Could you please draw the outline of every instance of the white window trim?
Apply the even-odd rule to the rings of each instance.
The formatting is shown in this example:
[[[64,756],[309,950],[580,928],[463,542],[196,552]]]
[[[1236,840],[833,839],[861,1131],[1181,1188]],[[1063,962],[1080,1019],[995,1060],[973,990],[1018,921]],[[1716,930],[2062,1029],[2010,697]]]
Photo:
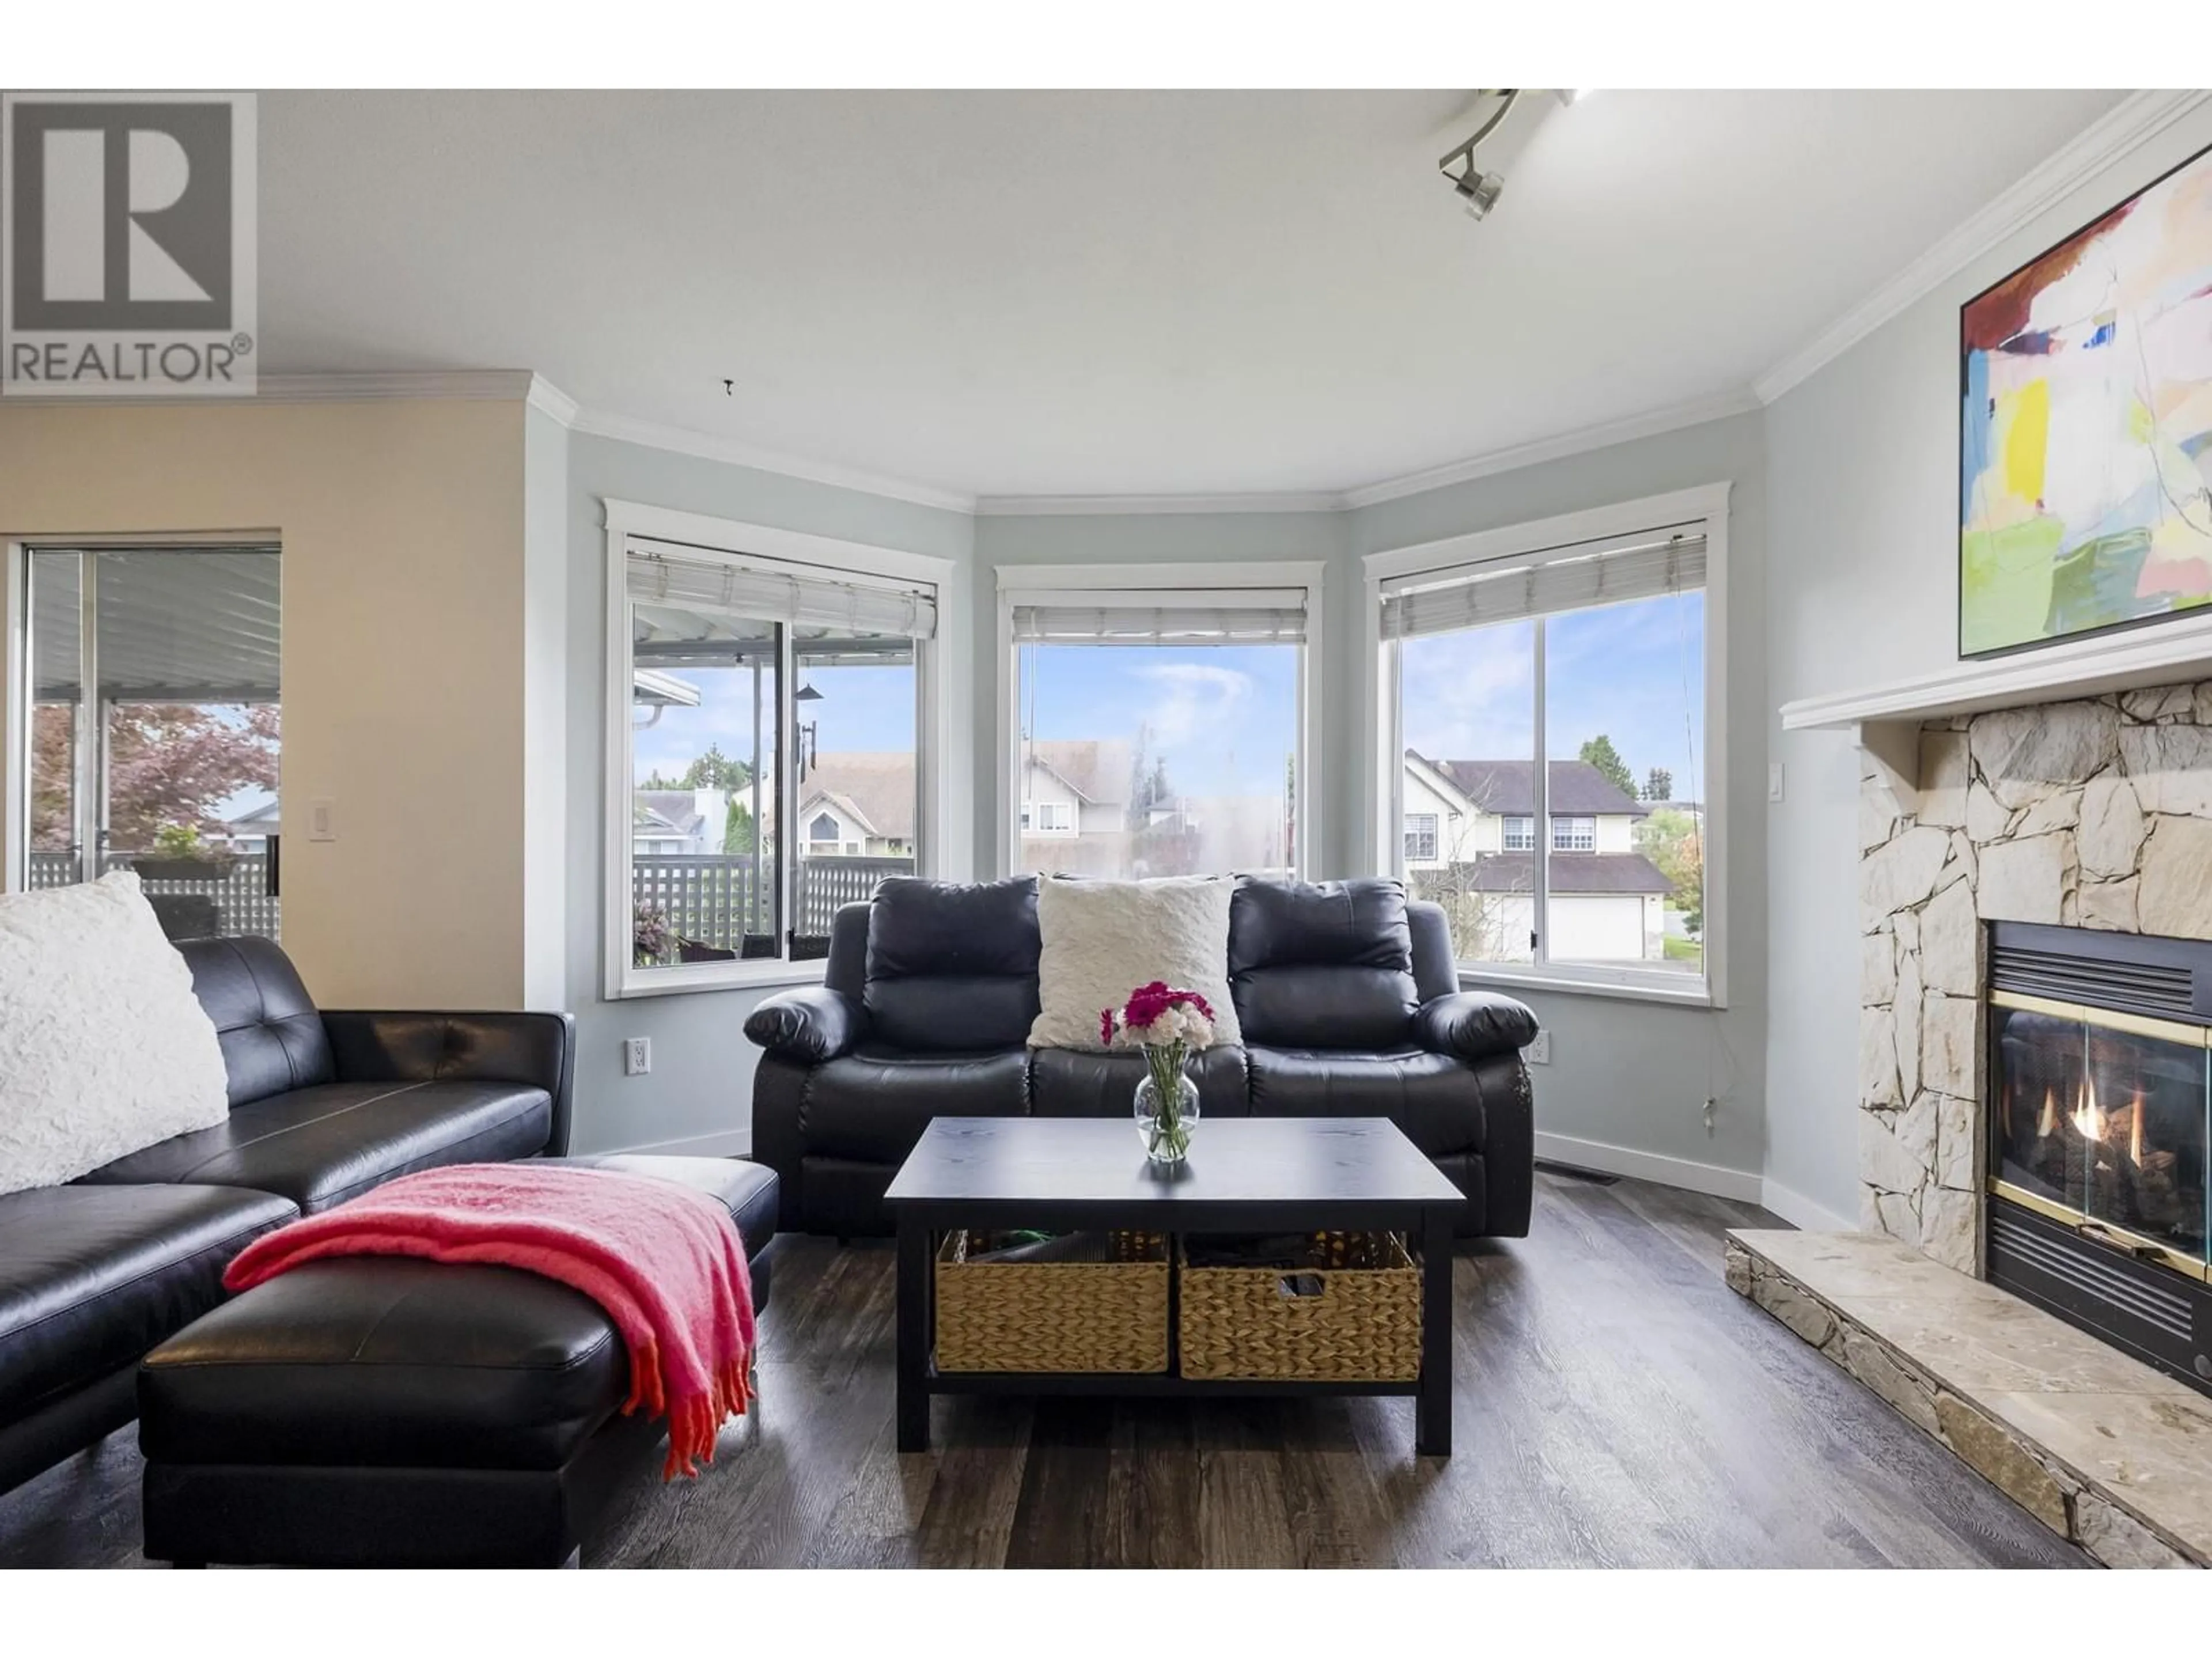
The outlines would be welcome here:
[[[1723,482],[1452,538],[1370,553],[1363,557],[1366,609],[1362,635],[1362,774],[1369,780],[1371,807],[1359,830],[1364,868],[1403,876],[1402,845],[1389,832],[1402,817],[1404,730],[1395,686],[1395,653],[1379,637],[1382,587],[1387,581],[1670,526],[1702,522],[1706,539],[1705,769],[1705,956],[1702,983],[1658,970],[1550,963],[1536,966],[1462,963],[1459,974],[1464,985],[1573,993],[1717,1009],[1728,1006],[1728,666],[1729,481]],[[1536,688],[1539,743],[1542,726],[1542,664],[1539,656]],[[1548,832],[1536,837],[1548,857]]]
[[[1417,853],[1412,855],[1425,861],[1434,861],[1437,858],[1441,845],[1440,814],[1434,812],[1406,813],[1402,820],[1404,838],[1425,838],[1428,848],[1426,854]],[[1425,827],[1418,830],[1413,827],[1418,823]]]
[[[1134,594],[1156,593],[1177,597],[1255,590],[1303,589],[1307,621],[1297,689],[1297,787],[1293,804],[1298,833],[1294,873],[1300,877],[1323,863],[1316,857],[1314,804],[1322,799],[1313,775],[1321,749],[1317,708],[1325,706],[1321,669],[1327,640],[1324,611],[1325,562],[1239,562],[1061,565],[1002,564],[995,568],[998,597],[996,811],[995,870],[1002,876],[1014,873],[1021,785],[1015,738],[1018,678],[1012,619],[1017,605],[1066,599],[1070,594],[1091,592],[1126,602]]]
[[[942,695],[942,663],[961,661],[964,641],[954,562],[938,556],[665,508],[605,497],[606,635],[603,643],[605,687],[603,930],[604,994],[607,1000],[820,982],[826,964],[782,960],[682,964],[640,970],[631,963],[630,780],[633,776],[629,598],[625,574],[626,544],[634,536],[701,550],[813,566],[836,576],[932,584],[937,590],[938,635],[916,647],[916,871],[936,876],[945,848],[959,843],[941,776],[951,749],[949,700]],[[778,732],[788,729],[792,686],[785,675],[779,700]],[[792,790],[777,789],[777,813],[788,819],[798,811]],[[795,848],[799,838],[785,833],[778,845]],[[788,887],[791,860],[787,854],[781,878]]]

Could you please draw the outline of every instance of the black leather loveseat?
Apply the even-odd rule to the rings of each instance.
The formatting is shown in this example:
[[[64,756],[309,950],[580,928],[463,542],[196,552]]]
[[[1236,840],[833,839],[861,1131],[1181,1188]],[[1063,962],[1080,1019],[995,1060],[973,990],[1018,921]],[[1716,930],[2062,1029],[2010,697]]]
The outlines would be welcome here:
[[[198,999],[217,1027],[228,1077],[228,1122],[145,1148],[67,1185],[0,1195],[0,1491],[100,1438],[135,1415],[134,1380],[142,1356],[222,1300],[221,1276],[230,1258],[255,1235],[414,1170],[462,1162],[505,1161],[566,1152],[571,1093],[574,1023],[563,1013],[319,1012],[283,953],[270,940],[248,938],[182,943]]]
[[[746,1035],[764,1049],[754,1081],[753,1156],[779,1174],[784,1229],[854,1236],[890,1231],[882,1194],[930,1119],[939,1115],[1128,1115],[1142,1063],[1139,1055],[1024,1047],[1038,1008],[1039,939],[1034,877],[965,887],[900,877],[882,883],[872,902],[846,906],[836,914],[823,983],[765,1000],[747,1020]],[[1240,877],[1232,902],[1228,969],[1245,1046],[1208,1049],[1192,1064],[1206,1115],[1389,1115],[1468,1195],[1463,1234],[1525,1236],[1533,1181],[1533,1101],[1520,1051],[1537,1030],[1533,1012],[1509,997],[1460,991],[1443,911],[1407,899],[1398,882],[1374,879],[1312,885]]]

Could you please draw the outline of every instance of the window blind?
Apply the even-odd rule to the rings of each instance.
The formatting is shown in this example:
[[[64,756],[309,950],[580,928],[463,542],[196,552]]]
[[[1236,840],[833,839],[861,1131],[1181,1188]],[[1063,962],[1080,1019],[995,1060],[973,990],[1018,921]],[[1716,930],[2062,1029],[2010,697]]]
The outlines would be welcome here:
[[[1380,633],[1385,641],[1441,633],[1704,587],[1707,539],[1700,532],[1657,532],[1603,544],[1404,577],[1384,586]]]
[[[1019,643],[1100,644],[1174,642],[1202,643],[1304,642],[1307,634],[1304,595],[1301,590],[1255,591],[1200,597],[1142,596],[1143,602],[1017,604],[1012,608],[1012,637]]]
[[[745,562],[686,556],[678,549],[631,545],[626,554],[626,586],[632,602],[683,610],[721,612],[751,619],[925,640],[933,638],[937,629],[936,591],[931,586],[864,585],[793,566]]]

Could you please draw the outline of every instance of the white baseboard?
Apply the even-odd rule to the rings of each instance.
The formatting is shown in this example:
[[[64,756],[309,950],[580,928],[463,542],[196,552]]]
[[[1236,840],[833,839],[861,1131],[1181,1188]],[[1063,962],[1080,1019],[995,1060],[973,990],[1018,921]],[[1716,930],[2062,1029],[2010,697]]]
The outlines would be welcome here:
[[[750,1151],[750,1129],[722,1131],[654,1142],[597,1149],[597,1155],[637,1154],[702,1157],[745,1157]]]
[[[1758,1203],[1802,1231],[1847,1232],[1860,1231],[1859,1224],[1766,1176],[1761,1179]]]
[[[1748,1202],[1760,1202],[1761,1179],[1754,1173],[1540,1131],[1534,1134],[1535,1156],[1539,1159]]]

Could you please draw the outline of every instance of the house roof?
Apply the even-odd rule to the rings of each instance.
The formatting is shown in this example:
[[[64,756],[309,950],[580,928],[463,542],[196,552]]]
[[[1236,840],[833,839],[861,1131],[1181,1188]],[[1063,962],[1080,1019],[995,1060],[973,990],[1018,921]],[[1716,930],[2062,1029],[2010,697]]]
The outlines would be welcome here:
[[[698,808],[694,792],[688,790],[635,790],[633,794],[633,823],[638,826],[686,836],[696,834],[704,822],[704,815]]]
[[[1553,854],[1549,858],[1550,890],[1556,895],[1596,896],[1663,894],[1672,891],[1672,883],[1642,854]],[[1529,892],[1535,880],[1534,854],[1503,853],[1482,855],[1472,861],[1474,890],[1486,892]]]
[[[1409,748],[1407,757],[1432,769],[1462,793],[1477,811],[1497,815],[1532,815],[1534,811],[1533,760],[1429,760]],[[1553,760],[1549,763],[1549,811],[1553,814],[1647,816],[1650,809],[1615,786],[1593,766],[1585,762]]]
[[[1028,739],[1025,747],[1030,761],[1050,771],[1085,801],[1098,805],[1127,805],[1131,797],[1134,752],[1131,744],[1121,739]]]
[[[915,756],[908,751],[836,751],[817,754],[807,769],[800,818],[805,820],[823,798],[871,836],[907,842],[915,838],[916,811]]]

